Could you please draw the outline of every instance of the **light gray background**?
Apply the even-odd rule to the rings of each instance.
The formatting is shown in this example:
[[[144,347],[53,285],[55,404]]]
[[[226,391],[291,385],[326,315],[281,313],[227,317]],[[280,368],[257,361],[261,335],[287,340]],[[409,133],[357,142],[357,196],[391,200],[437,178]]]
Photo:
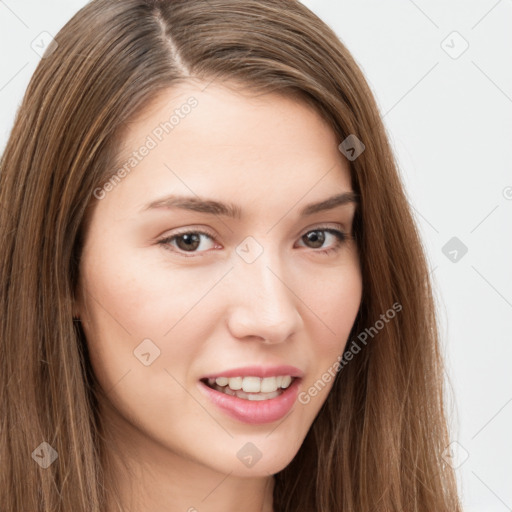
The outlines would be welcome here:
[[[303,0],[306,4],[334,29],[359,63],[376,97],[398,159],[401,173],[427,249],[439,307],[442,339],[445,347],[453,399],[451,409],[454,464],[460,483],[466,512],[503,512],[512,510],[512,400],[510,336],[512,321],[512,0],[460,1],[367,0],[355,2],[333,0]],[[40,56],[30,47],[43,31],[54,35],[85,2],[80,0],[47,0],[41,3],[30,0],[0,0],[0,151],[4,149],[18,105]],[[466,254],[450,246],[443,248],[454,236],[469,249]]]

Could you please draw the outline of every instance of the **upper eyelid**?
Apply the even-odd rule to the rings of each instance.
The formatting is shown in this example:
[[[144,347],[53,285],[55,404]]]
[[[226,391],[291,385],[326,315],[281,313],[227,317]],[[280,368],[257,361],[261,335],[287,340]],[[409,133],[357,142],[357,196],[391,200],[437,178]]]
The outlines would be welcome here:
[[[217,236],[205,228],[191,226],[193,227],[180,228],[176,228],[179,230],[177,232],[166,235],[159,236],[159,240],[177,237],[185,234],[194,233],[202,234],[216,240]],[[338,223],[333,225],[321,224],[315,225],[311,227],[306,228],[300,232],[298,236],[303,236],[308,233],[312,231],[319,230],[319,231],[333,229],[341,232],[348,236],[351,234],[351,230],[347,230],[342,224]]]

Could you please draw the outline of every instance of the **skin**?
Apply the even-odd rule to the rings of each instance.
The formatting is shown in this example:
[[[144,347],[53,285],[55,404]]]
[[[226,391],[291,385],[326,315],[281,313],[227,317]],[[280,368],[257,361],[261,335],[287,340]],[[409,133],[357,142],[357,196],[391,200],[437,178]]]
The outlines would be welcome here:
[[[287,466],[296,454],[332,385],[332,380],[306,404],[296,403],[286,419],[262,425],[249,425],[228,416],[199,391],[199,378],[238,366],[291,364],[305,372],[300,391],[307,390],[330,368],[343,351],[361,301],[362,279],[355,240],[346,239],[337,250],[325,255],[320,250],[336,247],[337,237],[322,230],[324,244],[309,241],[305,234],[326,227],[351,233],[355,205],[350,203],[300,219],[298,212],[306,205],[352,189],[348,164],[337,148],[341,141],[313,109],[295,99],[275,94],[257,95],[233,86],[188,82],[161,93],[128,128],[121,148],[127,157],[143,144],[149,134],[192,95],[199,103],[153,150],[95,205],[86,234],[80,266],[80,282],[75,314],[81,318],[94,373],[104,394],[99,403],[110,458],[109,477],[118,483],[122,503],[130,512],[161,511],[272,511],[273,475]],[[198,212],[161,208],[140,212],[147,203],[172,193],[205,197],[238,204],[244,215],[240,220]],[[169,250],[157,242],[183,228],[209,230],[214,238],[199,235],[199,243],[188,253],[182,238],[168,243]],[[149,366],[143,365],[133,352],[144,339],[151,339],[161,353]],[[235,249],[250,235],[264,251],[250,264],[240,257]],[[263,454],[257,463],[247,468],[236,454],[249,441]]]

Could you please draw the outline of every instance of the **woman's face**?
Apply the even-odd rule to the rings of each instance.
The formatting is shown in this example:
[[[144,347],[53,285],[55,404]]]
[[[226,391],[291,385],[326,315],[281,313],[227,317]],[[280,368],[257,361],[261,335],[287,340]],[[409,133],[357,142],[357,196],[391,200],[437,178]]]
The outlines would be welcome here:
[[[309,206],[352,191],[348,165],[337,148],[340,141],[313,109],[293,99],[271,94],[256,96],[219,86],[189,83],[166,91],[130,125],[123,143],[125,169],[104,188],[95,190],[96,202],[86,236],[80,267],[80,297],[75,309],[86,335],[93,370],[106,397],[101,411],[106,425],[115,429],[117,440],[127,446],[132,456],[178,461],[190,468],[200,465],[225,474],[263,476],[280,471],[293,459],[332,386],[334,365],[344,349],[361,301],[362,281],[355,241],[338,239],[338,232],[350,234],[356,205],[349,200],[324,209]]]

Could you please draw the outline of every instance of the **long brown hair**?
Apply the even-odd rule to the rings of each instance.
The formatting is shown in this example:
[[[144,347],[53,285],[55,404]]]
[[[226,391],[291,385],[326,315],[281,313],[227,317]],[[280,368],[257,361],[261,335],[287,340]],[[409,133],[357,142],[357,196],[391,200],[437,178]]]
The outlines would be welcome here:
[[[2,231],[0,266],[0,397],[0,510],[16,511],[104,512],[110,482],[106,480],[103,443],[85,337],[72,315],[84,231],[96,189],[115,171],[123,127],[161,91],[190,78],[242,83],[253,91],[286,93],[312,105],[334,130],[340,141],[353,134],[366,145],[363,153],[350,163],[353,189],[361,198],[354,222],[363,275],[363,300],[348,343],[364,331],[373,333],[351,362],[343,361],[330,393],[294,460],[275,477],[274,506],[278,512],[397,512],[455,512],[460,510],[453,470],[443,462],[442,453],[449,442],[443,403],[443,374],[432,291],[424,252],[373,95],[352,56],[328,26],[296,0],[182,0],[176,1],[94,0],[78,12],[56,36],[57,44],[50,47],[32,77],[0,163],[0,224]],[[57,459],[45,469],[35,462],[33,452],[45,441],[58,453]],[[368,331],[396,303],[401,311],[381,328]]]

